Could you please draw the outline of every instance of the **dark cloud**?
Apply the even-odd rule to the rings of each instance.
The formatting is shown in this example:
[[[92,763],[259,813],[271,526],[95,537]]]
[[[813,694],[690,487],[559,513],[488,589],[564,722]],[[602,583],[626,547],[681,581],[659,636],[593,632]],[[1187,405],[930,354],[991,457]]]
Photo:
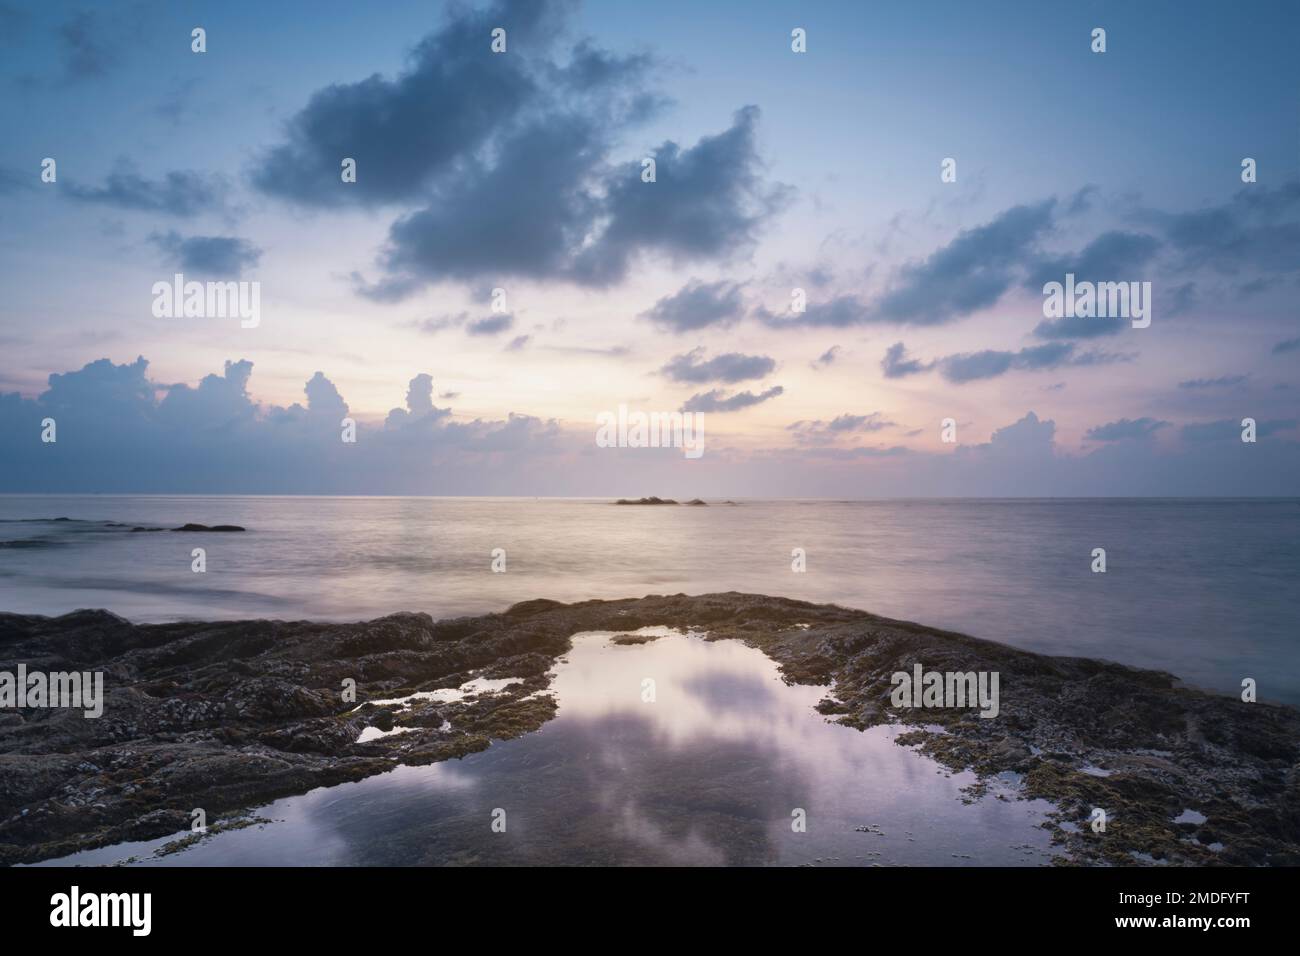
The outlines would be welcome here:
[[[932,367],[933,363],[926,364],[909,357],[903,342],[898,342],[888,348],[881,363],[882,370],[886,378],[900,378],[924,372]]]
[[[680,410],[684,412],[728,412],[740,410],[760,403],[783,394],[784,390],[782,386],[774,386],[757,394],[747,391],[734,393],[729,396],[722,390],[718,389],[694,395],[683,404]]]
[[[1228,387],[1240,384],[1246,381],[1249,376],[1243,375],[1228,375],[1215,378],[1201,378],[1179,381],[1178,387],[1184,389],[1200,389],[1222,387]]]
[[[793,433],[796,442],[805,445],[824,445],[834,441],[842,436],[874,432],[896,426],[895,422],[885,420],[879,411],[864,415],[842,414],[829,421],[819,420],[799,420],[787,426],[787,430]]]
[[[1076,254],[1041,258],[1036,264],[1025,282],[1025,287],[1038,292],[1048,282],[1064,282],[1067,273],[1074,274],[1076,283],[1083,282],[1128,281],[1135,277],[1133,272],[1148,265],[1159,250],[1161,243],[1157,238],[1147,234],[1118,231],[1109,231],[1095,238]]]
[[[1091,428],[1085,434],[1085,440],[1099,442],[1112,442],[1124,440],[1148,440],[1153,437],[1156,431],[1169,425],[1169,422],[1156,420],[1148,417],[1143,417],[1135,420],[1123,419]]]
[[[896,269],[885,292],[870,303],[855,294],[843,294],[823,302],[809,302],[803,313],[774,313],[762,307],[755,311],[755,317],[774,327],[803,326],[841,328],[866,324],[889,324],[927,326],[948,323],[996,303],[1008,289],[1023,279],[1024,272],[1037,258],[1037,243],[1051,230],[1056,200],[1052,198],[1038,203],[1011,207],[984,225],[964,231],[924,260]]]
[[[63,64],[66,77],[72,81],[103,76],[116,62],[111,43],[107,39],[107,28],[94,12],[80,11],[74,14],[59,27],[58,33],[63,55]]]
[[[284,142],[266,152],[253,171],[253,184],[264,192],[308,206],[373,205],[420,199],[437,178],[459,164],[471,162],[496,131],[515,122],[544,98],[543,77],[535,57],[549,53],[548,37],[560,32],[571,4],[537,0],[506,0],[479,10],[456,8],[439,29],[422,39],[411,52],[407,68],[391,80],[376,73],[359,82],[334,84],[320,89],[287,124]],[[499,26],[507,30],[510,52],[496,55],[490,49],[490,30]],[[340,164],[345,157],[357,160],[357,182],[343,184]]]
[[[1078,215],[1088,212],[1092,207],[1092,200],[1098,191],[1098,186],[1090,184],[1079,189],[1071,198],[1066,209],[1066,215]]]
[[[642,164],[639,159],[616,168],[606,181],[599,217],[609,221],[596,242],[583,249],[575,261],[575,275],[596,285],[621,280],[634,256],[643,251],[659,252],[675,262],[709,259],[729,260],[753,247],[765,222],[785,205],[790,193],[785,186],[766,184],[755,140],[759,108],[750,105],[736,112],[731,128],[713,136],[706,136],[689,149],[669,140],[653,151],[658,180],[650,185],[641,181]]]
[[[724,281],[705,283],[693,279],[673,294],[662,298],[649,310],[641,315],[661,328],[679,333],[693,331],[713,325],[727,326],[739,319],[743,311],[743,303],[739,285]]]
[[[944,378],[955,384],[996,377],[1012,370],[1036,371],[1069,366],[1087,366],[1113,363],[1129,360],[1130,356],[1092,351],[1079,354],[1071,343],[1050,343],[1042,345],[1023,348],[1015,352],[984,351],[950,356],[940,359],[937,364]]]
[[[953,383],[958,384],[1001,376],[1011,369],[1016,359],[1016,353],[993,350],[984,350],[976,352],[952,355],[938,361],[940,371],[944,378]]]
[[[506,346],[506,351],[518,351],[523,349],[531,340],[532,336],[527,334],[523,334],[515,337]]]
[[[507,313],[499,313],[468,322],[465,328],[468,334],[476,336],[489,336],[498,334],[512,328],[515,320],[513,314]]]
[[[841,347],[836,345],[829,348],[810,364],[815,371],[830,366],[837,360]]]
[[[394,222],[381,261],[387,276],[374,288],[362,289],[373,297],[395,297],[433,281],[506,276],[561,279],[599,287],[621,281],[636,256],[656,253],[672,261],[730,260],[753,245],[762,224],[780,207],[780,189],[763,185],[753,132],[758,110],[740,110],[732,127],[685,150],[670,142],[658,148],[657,182],[642,182],[640,161],[600,170],[610,130],[600,118],[577,113],[548,115],[504,140],[490,164],[478,165],[435,193],[437,201]]]
[[[762,306],[755,310],[755,316],[764,323],[777,328],[793,326],[843,328],[872,321],[871,309],[857,295],[845,294],[823,301],[807,302],[803,313],[772,313]]]
[[[763,377],[771,373],[776,367],[776,361],[768,356],[727,353],[702,361],[703,347],[675,356],[660,371],[672,381],[696,384],[715,382],[732,383]]]
[[[1284,354],[1300,350],[1300,337],[1297,337],[1279,342],[1272,347],[1271,352],[1274,354]]]
[[[67,194],[82,201],[107,205],[123,209],[151,212],[187,217],[222,207],[227,186],[223,178],[190,171],[174,171],[166,173],[162,180],[148,180],[126,166],[121,166],[108,176],[102,186],[92,187],[71,183],[64,187]]]
[[[1067,339],[1090,338],[1117,334],[1130,324],[1130,319],[1126,318],[1065,316],[1059,319],[1047,320],[1039,323],[1032,332],[1036,337],[1047,339]]]
[[[1180,267],[1186,270],[1208,268],[1223,274],[1236,274],[1240,272],[1293,272],[1300,257],[1300,181],[1292,181],[1275,188],[1253,183],[1237,192],[1230,201],[1220,206],[1176,214],[1148,211],[1140,214],[1161,227],[1167,240],[1180,257]]]
[[[257,267],[263,251],[247,240],[235,237],[201,236],[184,237],[175,231],[164,233],[154,233],[149,238],[165,255],[171,263],[182,270],[200,276],[223,277],[240,277],[245,269]]]
[[[1022,266],[1036,244],[1052,226],[1055,201],[1050,199],[1031,205],[1020,205],[1007,210],[985,225],[964,231],[921,263],[904,267],[897,272],[893,288],[874,305],[873,320],[918,325],[942,324],[995,304],[1015,281]]]
[[[469,315],[465,311],[454,315],[435,317],[429,317],[415,321],[412,325],[422,333],[432,335],[451,328],[464,326],[469,320]]]
[[[1127,361],[1133,356],[1095,351],[1079,353],[1071,342],[1056,342],[1023,348],[1017,351],[984,350],[947,356],[925,363],[909,357],[901,341],[888,349],[881,363],[885,378],[900,378],[937,368],[945,379],[955,385],[998,377],[1012,370],[1035,371],[1070,366],[1088,366]]]
[[[643,182],[641,158],[619,164],[609,161],[614,145],[627,143],[631,128],[658,113],[665,99],[646,88],[656,65],[647,55],[616,56],[581,40],[563,58],[560,38],[572,4],[548,0],[504,0],[482,11],[459,9],[415,48],[408,68],[393,80],[376,75],[359,82],[320,89],[288,125],[285,141],[263,156],[251,177],[258,189],[307,206],[404,205],[379,256],[380,278],[356,285],[361,294],[378,301],[399,301],[430,283],[516,276],[606,287],[623,279],[634,260],[648,253],[674,262],[733,259],[751,249],[763,224],[785,203],[786,188],[765,183],[756,145],[757,108],[741,108],[730,127],[687,148],[669,140],[648,153],[657,161],[655,182]],[[509,53],[492,54],[487,38],[495,25],[508,30]],[[345,156],[357,160],[357,182],[342,184],[339,165]]]

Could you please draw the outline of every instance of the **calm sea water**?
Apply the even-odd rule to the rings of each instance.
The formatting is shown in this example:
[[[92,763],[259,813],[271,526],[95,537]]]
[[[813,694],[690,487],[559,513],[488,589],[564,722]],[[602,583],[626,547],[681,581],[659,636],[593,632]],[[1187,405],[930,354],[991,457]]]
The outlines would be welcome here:
[[[831,602],[948,628],[1042,652],[1099,657],[1168,670],[1193,684],[1235,694],[1244,676],[1258,680],[1261,698],[1300,703],[1300,500],[908,500],[852,502],[743,500],[706,507],[619,507],[602,500],[550,499],[0,496],[0,609],[50,614],[101,606],[137,621],[258,617],[359,620],[399,610],[427,611],[436,617],[500,610],[519,600],[542,597],[566,601],[663,593],[739,590]],[[243,525],[246,534],[131,533],[129,526],[172,527],[187,522]],[[1108,573],[1091,573],[1091,551],[1106,548]],[[207,572],[191,571],[191,549],[207,551]],[[806,549],[807,573],[791,571],[793,548]],[[490,570],[496,547],[506,550],[506,574]]]

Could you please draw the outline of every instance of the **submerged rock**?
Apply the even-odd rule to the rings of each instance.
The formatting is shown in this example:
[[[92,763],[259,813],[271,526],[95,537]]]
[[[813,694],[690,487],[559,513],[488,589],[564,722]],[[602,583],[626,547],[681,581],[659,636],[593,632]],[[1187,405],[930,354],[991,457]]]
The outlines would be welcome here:
[[[201,524],[191,523],[187,523],[182,526],[171,530],[179,532],[242,532],[246,530],[244,527],[233,525],[222,525],[208,526]]]
[[[897,744],[921,749],[949,769],[974,771],[970,800],[978,800],[994,774],[1018,774],[1021,795],[1053,802],[1054,837],[1064,862],[1132,865],[1135,859],[1180,864],[1300,864],[1296,781],[1300,750],[1300,711],[1187,689],[1170,675],[1091,659],[1044,656],[959,634],[834,606],[733,592],[563,604],[539,598],[501,613],[437,621],[424,614],[396,614],[368,622],[339,624],[255,620],[136,625],[105,611],[78,611],[58,618],[0,613],[0,668],[104,671],[103,717],[87,720],[80,710],[24,710],[0,721],[0,863],[30,862],[106,844],[165,836],[187,827],[191,808],[202,805],[212,818],[286,796],[386,772],[396,763],[423,764],[459,757],[539,728],[555,714],[549,672],[579,631],[629,632],[657,625],[745,642],[777,661],[787,682],[830,687],[818,710],[841,724],[861,729],[884,723],[903,725]],[[940,672],[997,672],[1000,676],[999,716],[984,720],[976,708],[895,708],[891,676],[917,665]],[[448,695],[474,678],[515,681],[500,689]],[[1089,827],[1093,807],[1105,809],[1110,823],[1104,834]],[[368,726],[398,732],[360,741]]]
[[[676,505],[679,503],[672,499],[663,499],[652,496],[638,499],[619,499],[614,503],[618,505]]]

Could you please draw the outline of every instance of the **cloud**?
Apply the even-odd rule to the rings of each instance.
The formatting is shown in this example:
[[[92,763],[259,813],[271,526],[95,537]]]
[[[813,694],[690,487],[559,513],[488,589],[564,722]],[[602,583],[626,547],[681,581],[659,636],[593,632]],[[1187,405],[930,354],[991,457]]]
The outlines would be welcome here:
[[[1295,419],[1263,421],[1257,445],[1242,445],[1239,422],[1231,420],[1186,425],[1187,442],[1096,441],[1081,455],[1061,449],[1054,442],[1055,424],[1030,412],[977,445],[965,443],[937,452],[851,445],[849,436],[870,434],[884,416],[851,414],[790,430],[791,445],[746,453],[711,444],[707,473],[669,448],[659,456],[595,448],[589,424],[573,429],[517,411],[497,420],[462,419],[435,404],[433,377],[421,373],[411,379],[404,404],[379,422],[351,412],[342,391],[321,371],[310,377],[302,401],[286,406],[260,404],[248,394],[256,378],[248,360],[234,360],[192,386],[151,380],[145,358],[119,365],[103,358],[78,370],[49,376],[49,387],[35,398],[0,393],[0,492],[45,493],[618,495],[637,481],[676,496],[899,496],[1296,495],[1300,478],[1300,444],[1278,433],[1297,429]],[[38,438],[43,417],[57,418],[58,443],[45,445]],[[341,442],[341,418],[357,418],[357,443]],[[829,436],[825,442],[798,440],[798,431]]]
[[[149,238],[173,264],[184,271],[203,276],[222,277],[239,277],[245,269],[257,267],[263,251],[247,240],[235,237],[201,236],[183,237],[174,230],[166,233],[153,233]]]
[[[1143,210],[1129,217],[1146,230],[1106,230],[1074,253],[1045,252],[1041,246],[1059,223],[1056,198],[1008,208],[983,225],[963,231],[922,260],[896,267],[884,290],[875,296],[847,291],[808,305],[802,314],[755,308],[754,317],[773,327],[847,327],[865,325],[935,326],[948,323],[997,304],[1014,287],[1038,291],[1047,281],[1060,281],[1070,272],[1080,281],[1130,281],[1136,271],[1157,276],[1157,265],[1166,276],[1206,267],[1227,275],[1245,271],[1272,273],[1290,272],[1300,257],[1300,181],[1273,189],[1251,186],[1224,206],[1188,213]],[[1125,326],[1122,320],[1064,318],[1039,323],[1034,333],[1042,339],[1074,339],[1116,334]],[[1168,284],[1166,315],[1173,316],[1189,310],[1198,300],[1196,281]],[[1243,296],[1272,288],[1275,283],[1256,279],[1239,285],[1235,294]],[[1085,188],[1068,203],[1064,216],[1085,211],[1091,189]]]
[[[107,40],[107,29],[95,13],[80,11],[74,14],[59,27],[58,32],[62,50],[65,76],[70,80],[80,80],[103,76],[116,62],[111,45]]]
[[[1271,350],[1272,354],[1286,354],[1295,351],[1300,350],[1300,337],[1297,337],[1279,342],[1273,346]]]
[[[1184,389],[1198,389],[1222,387],[1228,387],[1246,382],[1248,375],[1227,375],[1215,378],[1201,378],[1179,381],[1178,387]]]
[[[773,313],[762,306],[755,310],[755,317],[769,326],[778,328],[794,326],[844,328],[873,321],[871,309],[859,296],[852,294],[843,294],[824,301],[807,302],[803,313]]]
[[[830,347],[809,365],[815,370],[819,370],[830,366],[835,363],[841,350],[840,346],[836,345]]]
[[[687,353],[674,356],[660,371],[672,381],[697,384],[713,382],[733,383],[763,377],[771,373],[776,367],[775,360],[767,356],[736,353],[725,353],[708,360],[700,361],[705,349],[699,347]]]
[[[520,351],[529,343],[532,337],[526,333],[515,337],[506,345],[506,351]]]
[[[1048,282],[1064,282],[1067,273],[1074,274],[1076,283],[1083,282],[1130,281],[1135,278],[1135,271],[1147,267],[1162,245],[1157,238],[1147,234],[1119,231],[1110,231],[1097,236],[1076,254],[1043,257],[1034,266],[1025,283],[1026,288],[1038,292]]]
[[[881,412],[876,411],[866,415],[841,414],[828,422],[823,420],[799,420],[787,426],[787,430],[793,433],[796,442],[802,445],[824,445],[837,440],[842,436],[865,433],[870,433],[896,426],[895,422],[884,419]]]
[[[68,184],[65,189],[69,195],[82,201],[107,205],[122,209],[161,213],[181,217],[191,217],[206,211],[219,208],[223,205],[226,186],[224,178],[191,171],[174,171],[166,173],[162,181],[147,180],[123,164],[108,176],[103,186],[95,187]]]
[[[641,181],[642,164],[639,159],[624,165],[607,178],[600,217],[610,220],[595,242],[583,249],[576,262],[575,273],[591,283],[606,284],[622,278],[631,260],[641,251],[658,251],[675,263],[708,259],[730,260],[755,246],[761,229],[790,199],[789,187],[765,183],[756,143],[756,128],[760,113],[756,106],[745,106],[734,114],[732,126],[717,135],[702,137],[694,147],[684,148],[668,140],[651,153],[657,167],[657,181],[649,185]]]
[[[784,390],[782,386],[774,386],[758,394],[749,391],[739,392],[727,396],[723,390],[715,389],[708,392],[695,394],[682,405],[680,410],[684,412],[711,412],[715,413],[737,411],[760,403],[783,394]]]
[[[160,383],[148,378],[148,362],[143,357],[119,366],[104,358],[73,372],[50,375],[48,389],[35,399],[0,394],[0,447],[7,465],[0,477],[0,489],[221,493],[431,493],[445,486],[445,469],[455,470],[457,493],[469,493],[498,482],[499,454],[540,461],[556,453],[558,423],[514,413],[501,420],[454,421],[451,410],[433,405],[433,377],[423,373],[411,378],[404,407],[392,409],[382,423],[358,422],[356,443],[341,442],[341,420],[350,415],[349,405],[333,381],[318,370],[304,386],[304,402],[283,406],[258,404],[248,393],[253,366],[248,360],[226,361],[223,373],[204,376],[197,385]],[[59,440],[52,446],[29,440],[45,417],[56,418]]]
[[[251,175],[255,187],[269,194],[304,206],[381,205],[420,199],[440,175],[472,161],[498,130],[518,121],[527,110],[538,108],[544,97],[545,70],[535,63],[535,55],[545,56],[552,44],[547,39],[563,29],[569,4],[538,0],[495,3],[481,10],[457,8],[438,30],[424,37],[411,52],[406,69],[390,80],[376,73],[358,82],[332,84],[317,91],[287,123],[284,141],[261,156]],[[487,39],[497,26],[505,28],[512,48],[506,55],[493,54]],[[357,161],[357,182],[342,184],[341,163],[346,156]]]
[[[665,98],[647,89],[657,64],[647,55],[617,56],[582,40],[563,55],[562,42],[571,4],[554,0],[504,0],[481,11],[458,8],[417,45],[405,70],[392,79],[379,76],[319,89],[287,125],[285,140],[260,157],[251,179],[264,192],[309,208],[350,205],[400,207],[378,259],[381,276],[357,284],[358,293],[380,302],[404,299],[430,283],[509,277],[561,280],[600,288],[622,281],[634,261],[648,254],[675,262],[735,259],[751,250],[763,225],[784,205],[789,189],[765,182],[756,142],[757,107],[736,111],[731,126],[688,147],[669,140],[627,162],[612,162],[610,154],[629,140],[632,129],[660,112]],[[484,39],[496,25],[507,29],[508,55],[494,55]],[[357,160],[356,183],[342,183],[339,165],[345,156]],[[642,157],[649,154],[657,163],[654,182],[642,180]]]
[[[869,302],[857,294],[845,293],[822,302],[809,302],[803,313],[775,313],[760,307],[754,316],[773,327],[797,326],[842,328],[867,324],[927,326],[945,324],[997,303],[1006,291],[1022,279],[1024,272],[1037,258],[1036,246],[1052,227],[1056,199],[1048,199],[1035,204],[1012,206],[984,225],[959,232],[956,237],[923,260],[896,268],[884,293]]]
[[[512,313],[499,313],[468,322],[466,326],[467,333],[474,336],[488,336],[495,335],[512,328],[515,320]]]
[[[440,408],[434,405],[433,400],[434,389],[432,376],[427,373],[421,373],[410,380],[406,397],[405,408],[395,408],[390,411],[385,421],[385,427],[389,429],[397,429],[428,426],[442,421],[451,415],[450,408]],[[447,393],[439,397],[455,397],[453,393]]]
[[[415,328],[422,333],[432,335],[451,328],[464,326],[469,320],[469,315],[465,311],[455,315],[436,317],[429,317],[410,323]]]
[[[1019,270],[1036,244],[1052,226],[1055,200],[1051,199],[1031,205],[1019,205],[1006,210],[989,223],[960,233],[949,243],[920,263],[905,266],[896,273],[893,287],[876,303],[872,313],[872,320],[914,325],[935,325],[945,323],[995,304],[1015,281]]]
[[[739,284],[723,281],[705,283],[692,279],[675,293],[660,299],[652,308],[640,315],[663,329],[679,333],[693,331],[714,325],[729,326],[742,316],[743,307]]]
[[[1056,342],[1023,348],[1017,351],[984,350],[950,355],[925,363],[909,357],[902,342],[896,343],[887,350],[881,364],[885,378],[902,378],[937,368],[944,379],[956,385],[998,377],[1012,370],[1035,371],[1071,366],[1076,367],[1109,364],[1131,360],[1132,356],[1095,351],[1079,352],[1071,342]]]
[[[1238,191],[1230,201],[1221,205],[1183,213],[1144,212],[1139,215],[1160,227],[1172,248],[1179,256],[1179,267],[1185,270],[1208,268],[1225,275],[1234,275],[1240,272],[1292,272],[1300,258],[1300,181],[1293,180],[1275,188],[1262,184],[1252,184]]]
[[[898,342],[888,348],[881,363],[882,370],[886,378],[894,379],[921,373],[933,367],[933,363],[923,363],[908,356],[905,346],[902,342]]]
[[[1169,425],[1169,422],[1156,420],[1148,417],[1144,417],[1134,420],[1122,419],[1089,429],[1085,434],[1085,440],[1099,442],[1112,442],[1124,440],[1134,440],[1145,441],[1151,439],[1158,430]]]
[[[1088,338],[1117,334],[1130,324],[1130,319],[1119,317],[1086,317],[1077,315],[1042,321],[1034,328],[1033,333],[1036,337],[1047,339],[1069,339]]]
[[[734,126],[685,150],[670,142],[657,149],[657,182],[643,183],[639,161],[606,169],[601,166],[609,130],[599,116],[557,113],[523,128],[502,141],[491,165],[478,165],[436,193],[434,202],[395,221],[380,263],[387,276],[371,295],[402,295],[431,282],[505,276],[563,280],[585,285],[606,286],[623,280],[633,260],[644,254],[659,254],[672,262],[732,259],[754,246],[759,229],[780,207],[780,189],[763,185],[754,134],[758,111],[749,107],[737,113]]]

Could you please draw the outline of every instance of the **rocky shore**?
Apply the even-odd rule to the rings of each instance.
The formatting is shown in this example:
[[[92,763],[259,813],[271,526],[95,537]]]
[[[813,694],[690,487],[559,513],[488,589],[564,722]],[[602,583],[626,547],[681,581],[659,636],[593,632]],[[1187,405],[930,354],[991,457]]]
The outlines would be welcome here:
[[[0,670],[103,671],[104,716],[89,720],[77,709],[0,710],[0,863],[33,862],[96,846],[161,837],[188,829],[193,809],[203,808],[210,825],[272,799],[380,773],[400,763],[421,764],[459,757],[540,728],[556,712],[548,674],[576,632],[664,626],[707,632],[708,640],[741,640],[780,663],[786,681],[832,687],[818,709],[830,719],[860,729],[883,723],[908,724],[898,743],[918,748],[951,769],[971,769],[982,778],[1013,772],[1024,796],[1052,800],[1054,837],[1062,863],[1300,865],[1300,711],[1182,688],[1171,675],[1091,659],[1052,657],[850,609],[755,595],[730,593],[561,604],[543,599],[516,605],[503,613],[439,621],[409,612],[352,624],[267,621],[136,625],[105,611],[81,611],[55,618],[0,613]],[[974,709],[893,708],[890,676],[920,663],[928,670],[1000,673],[999,716],[982,720]],[[1089,827],[1093,807],[1107,811],[1104,834]],[[981,799],[983,785],[975,783],[968,798]]]

